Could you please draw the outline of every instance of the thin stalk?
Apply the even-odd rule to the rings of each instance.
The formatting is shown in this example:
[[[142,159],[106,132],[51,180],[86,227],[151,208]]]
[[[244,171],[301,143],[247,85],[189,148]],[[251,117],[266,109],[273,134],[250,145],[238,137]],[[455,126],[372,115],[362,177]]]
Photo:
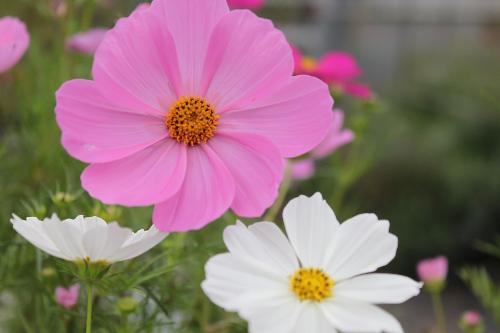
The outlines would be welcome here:
[[[86,327],[86,333],[91,333],[92,331],[92,317],[93,297],[93,287],[91,283],[87,283],[87,308]]]
[[[439,330],[440,333],[447,333],[447,331],[445,315],[444,309],[440,293],[432,293],[432,298],[434,311]]]
[[[281,208],[283,203],[285,200],[289,190],[292,183],[292,172],[291,168],[287,166],[285,170],[284,178],[280,190],[279,195],[277,199],[264,218],[265,221],[274,221]]]

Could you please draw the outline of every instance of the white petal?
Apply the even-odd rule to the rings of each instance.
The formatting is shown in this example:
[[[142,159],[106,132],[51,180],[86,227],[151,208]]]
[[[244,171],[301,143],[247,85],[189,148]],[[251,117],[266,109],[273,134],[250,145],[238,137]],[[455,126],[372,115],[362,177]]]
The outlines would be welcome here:
[[[206,278],[202,285],[203,290],[214,303],[222,307],[228,311],[242,311],[244,307],[251,307],[252,303],[257,303],[270,294],[275,296],[285,297],[292,296],[289,290],[288,278],[279,274],[276,270],[270,269],[268,265],[259,262],[250,258],[244,259],[230,253],[226,253],[212,257],[205,266]],[[267,304],[264,301],[262,305]]]
[[[336,236],[333,242],[333,250],[325,261],[324,266],[336,282],[350,277],[374,271],[378,268],[387,264],[395,257],[398,242],[396,237],[389,233],[389,221],[380,220],[373,214],[362,214],[352,218],[341,224],[337,231]]]
[[[291,200],[285,208],[283,213],[283,217],[287,233],[291,243],[295,249],[301,262],[304,267],[321,267],[325,257],[331,250],[332,242],[339,226],[339,224],[334,213],[323,198],[320,193],[317,193],[310,198],[303,196]]]
[[[83,246],[83,234],[78,224],[83,221],[83,217],[79,216],[74,220],[65,220],[61,222],[56,220],[44,221],[43,223],[43,227],[47,236],[52,240],[59,250],[62,253],[70,260],[81,260],[88,256]]]
[[[302,310],[293,329],[289,333],[303,333],[307,332],[322,333],[335,333],[336,330],[323,313],[319,306],[319,304],[304,302],[302,308]]]
[[[143,254],[164,240],[168,235],[167,233],[164,233],[158,230],[155,226],[151,226],[151,228],[146,231],[140,230],[134,234],[127,240],[126,240],[122,246],[115,254],[111,255],[108,259],[110,262],[128,260],[134,258]]]
[[[405,276],[390,274],[366,274],[342,281],[335,285],[333,292],[335,296],[339,296],[355,300],[363,301],[371,303],[384,304],[395,304],[404,302],[410,298],[415,296],[420,293],[421,284]]]
[[[241,313],[239,314],[249,322],[249,333],[291,333],[297,325],[303,306],[298,301],[290,300],[292,301],[280,302],[271,302],[263,305],[259,308],[254,308],[252,313]],[[300,333],[312,332],[308,330]]]
[[[113,235],[109,235],[109,228],[105,221],[97,217],[92,217],[90,218],[85,218],[84,221],[85,225],[83,237],[82,241],[84,249],[91,261],[97,261],[103,259],[101,255],[107,244],[108,236],[115,236]]]
[[[285,236],[275,224],[268,222],[255,223],[248,228],[242,223],[238,221],[236,225],[227,227],[224,231],[224,241],[230,252],[243,258],[250,258],[268,264],[270,268],[278,270],[284,277],[293,274],[299,267],[298,262],[293,249]]]
[[[120,254],[120,250],[126,241],[132,237],[134,233],[130,228],[121,227],[117,222],[113,222],[108,224],[107,238],[105,243],[105,247],[101,251],[98,260],[105,260],[110,262],[115,261],[110,259],[116,257]]]
[[[399,321],[390,314],[378,307],[367,303],[349,300],[339,297],[335,297],[330,300],[320,303],[321,309],[326,317],[334,327],[343,332],[370,333],[404,333]]]
[[[50,255],[60,258],[64,259],[68,259],[65,254],[61,253],[54,243],[45,233],[43,226],[43,222],[35,218],[29,218],[25,221],[14,215],[14,216],[11,220],[14,229],[24,238],[36,247]]]

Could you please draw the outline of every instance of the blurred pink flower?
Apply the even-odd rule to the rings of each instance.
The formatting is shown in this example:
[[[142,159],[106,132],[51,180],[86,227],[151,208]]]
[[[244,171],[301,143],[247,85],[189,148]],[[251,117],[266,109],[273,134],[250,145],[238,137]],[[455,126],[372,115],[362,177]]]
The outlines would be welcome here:
[[[103,40],[106,33],[107,33],[108,29],[102,28],[94,28],[87,31],[78,33],[69,38],[66,42],[66,47],[71,50],[77,52],[91,55],[95,53],[98,47]]]
[[[421,280],[426,283],[433,283],[445,281],[447,276],[448,270],[448,262],[447,258],[443,256],[440,256],[435,258],[423,260],[418,263],[417,268],[417,272]]]
[[[150,3],[141,3],[135,8],[134,12],[140,10],[142,10],[150,8]]]
[[[314,175],[315,171],[315,163],[314,159],[310,158],[299,160],[294,160],[289,162],[289,166],[291,169],[291,175],[292,179],[297,180],[306,180],[310,178]]]
[[[291,45],[295,63],[295,74],[306,74],[318,77],[331,86],[333,90],[338,92],[343,93],[367,100],[373,98],[373,94],[369,86],[357,83],[356,81],[363,73],[355,58],[349,53],[340,51],[327,53],[318,61],[313,58],[302,55],[299,49],[295,46]]]
[[[66,289],[66,288],[62,287],[57,287],[55,291],[55,298],[57,303],[67,309],[69,309],[73,307],[77,304],[79,295],[80,288],[80,284],[76,284]]]
[[[292,179],[297,180],[305,180],[311,178],[315,172],[315,160],[327,157],[341,147],[353,141],[355,136],[351,130],[343,128],[344,122],[344,112],[339,109],[335,109],[333,112],[332,124],[328,133],[324,140],[317,146],[313,149],[308,157],[304,159],[290,161],[289,164],[292,169]]]
[[[30,37],[25,24],[17,18],[11,17],[0,18],[0,74],[5,72],[14,66],[22,57],[28,48],[30,41]]]
[[[462,323],[468,326],[476,326],[480,324],[482,319],[480,314],[478,312],[474,311],[466,311],[462,316]]]
[[[333,113],[332,125],[329,131],[329,133],[321,143],[316,147],[312,150],[311,155],[315,158],[322,158],[326,157],[341,147],[353,141],[355,136],[353,132],[349,129],[343,129],[345,115],[343,111],[339,109],[335,109]]]
[[[107,35],[95,55],[91,80],[75,80],[65,83],[57,93],[56,117],[62,132],[62,144],[72,156],[90,164],[81,176],[83,187],[94,197],[106,203],[133,206],[155,205],[152,222],[162,231],[186,231],[200,228],[219,217],[230,207],[236,214],[247,217],[258,217],[275,201],[284,171],[284,159],[303,155],[318,145],[326,136],[331,124],[333,102],[327,87],[321,80],[308,76],[293,76],[293,57],[284,35],[267,20],[259,18],[249,11],[229,11],[226,0],[154,0],[150,9],[139,11],[127,18],[121,19]]]
[[[261,8],[264,6],[265,0],[227,0],[228,4],[231,9],[247,9],[256,10]]]

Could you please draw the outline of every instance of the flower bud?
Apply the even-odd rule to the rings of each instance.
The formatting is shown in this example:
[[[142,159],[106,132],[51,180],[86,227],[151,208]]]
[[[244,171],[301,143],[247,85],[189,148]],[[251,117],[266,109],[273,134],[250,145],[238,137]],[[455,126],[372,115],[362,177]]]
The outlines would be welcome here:
[[[423,260],[418,263],[417,268],[417,272],[421,280],[425,283],[425,287],[429,292],[433,293],[437,293],[441,292],[445,285],[446,280],[448,271],[448,262],[447,258],[443,256],[439,256],[439,257]]]
[[[120,312],[125,315],[127,315],[134,312],[137,308],[138,307],[138,303],[134,298],[130,297],[123,297],[117,300],[117,307]]]
[[[474,311],[466,311],[462,316],[459,323],[460,328],[466,333],[483,333],[484,331],[484,327],[481,315],[478,312]]]

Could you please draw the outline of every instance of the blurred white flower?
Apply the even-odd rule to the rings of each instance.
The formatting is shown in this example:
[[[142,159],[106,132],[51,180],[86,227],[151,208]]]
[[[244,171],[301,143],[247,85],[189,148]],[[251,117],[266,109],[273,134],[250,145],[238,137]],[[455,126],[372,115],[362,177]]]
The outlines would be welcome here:
[[[104,262],[109,264],[134,258],[146,252],[163,240],[168,234],[160,232],[153,226],[147,231],[141,229],[134,233],[131,229],[122,227],[117,222],[107,223],[99,217],[87,217],[79,216],[74,219],[68,219],[61,221],[56,215],[40,220],[34,217],[29,217],[24,221],[14,214],[11,222],[18,233],[32,244],[50,255],[70,261]]]
[[[341,224],[337,220],[332,210],[318,192],[311,198],[301,196],[291,201],[286,207],[283,214],[288,239],[275,224],[267,222],[257,223],[247,227],[241,223],[227,227],[224,233],[224,240],[229,252],[212,257],[206,265],[206,279],[202,284],[202,288],[211,300],[228,311],[234,311],[249,322],[249,332],[254,333],[300,333],[307,332],[322,333],[343,332],[372,333],[380,332],[397,333],[403,332],[401,325],[393,316],[373,304],[392,304],[401,303],[420,293],[421,284],[404,276],[389,274],[367,274],[388,263],[396,256],[397,238],[389,232],[389,221],[380,220],[373,214],[358,215]]]

